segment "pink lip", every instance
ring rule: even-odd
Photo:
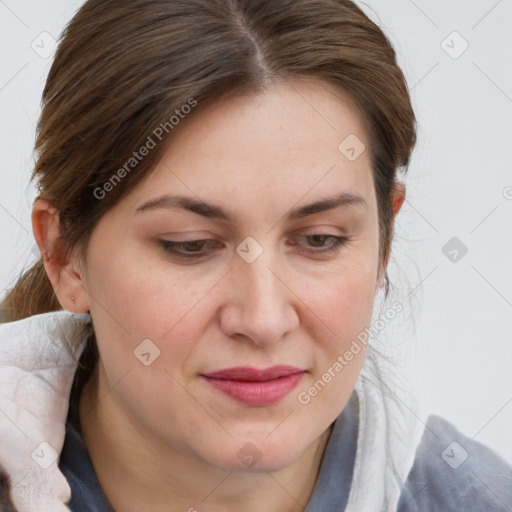
[[[236,367],[202,375],[209,384],[237,401],[254,406],[266,406],[277,402],[295,388],[305,373],[301,368],[283,365],[263,369],[259,369],[248,367]]]

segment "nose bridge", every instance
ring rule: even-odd
[[[266,344],[278,341],[284,334],[295,326],[295,317],[288,290],[278,277],[280,265],[278,263],[279,256],[269,248],[265,249],[253,262],[248,262],[241,256],[235,263],[233,281],[237,289],[230,299],[236,302],[231,304],[232,308],[228,322],[230,334],[242,334],[252,339],[255,343]]]
[[[282,307],[284,296],[281,284],[271,269],[272,267],[268,259],[261,257],[261,259],[249,264],[245,262],[241,263],[241,272],[244,274],[246,286],[243,296],[248,307],[254,316],[264,317],[260,319],[263,320],[269,314],[277,313]]]

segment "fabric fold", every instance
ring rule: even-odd
[[[58,467],[58,459],[63,446],[70,393],[79,358],[85,346],[90,314],[77,314],[62,310],[33,316],[14,322],[0,324],[0,464],[9,476],[11,483],[11,499],[18,512],[64,512],[69,510],[65,503],[69,501],[71,494],[69,484]]]
[[[426,426],[413,411],[418,411],[418,403],[415,398],[396,382],[388,382],[396,373],[396,369],[389,369],[383,377],[384,364],[369,346],[362,369],[356,383],[355,389],[359,400],[359,426],[355,466],[348,503],[345,512],[396,512],[402,488],[413,465],[416,452]]]

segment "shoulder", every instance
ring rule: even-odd
[[[427,510],[441,510],[445,512],[480,512],[484,509],[488,512],[512,510],[512,467],[488,447],[464,435],[445,419],[432,414],[428,419],[424,433],[416,452],[414,463],[403,488],[398,507],[398,512],[421,512]]]

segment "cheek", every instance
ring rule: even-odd
[[[135,265],[136,258],[125,252],[112,255],[108,262],[90,260],[90,275],[96,277],[91,286],[93,298],[91,309],[101,359],[108,387],[114,386],[124,406],[131,411],[131,415],[148,426],[158,421],[154,411],[176,424],[180,421],[173,415],[178,403],[178,410],[185,411],[192,407],[190,397],[184,390],[190,378],[188,370],[197,350],[198,340],[204,338],[204,333],[212,319],[212,312],[216,306],[216,284],[222,276],[194,273],[189,268],[179,271],[165,264],[152,268],[141,257]],[[201,352],[201,364],[208,366],[212,350]],[[154,393],[158,389],[163,393]]]
[[[160,423],[178,425],[195,404],[184,390],[185,379],[182,371],[204,329],[207,317],[203,308],[206,302],[201,300],[214,282],[210,284],[199,279],[191,279],[189,275],[154,270],[141,263],[133,264],[134,259],[114,254],[107,262],[90,260],[90,275],[96,278],[90,283],[91,309],[103,372],[107,388],[116,390],[108,397],[150,430],[158,430]],[[193,421],[193,414],[187,421]]]
[[[360,256],[357,261],[346,258],[344,264],[327,280],[322,283],[315,281],[304,282],[301,288],[308,291],[304,316],[310,320],[307,326],[310,337],[314,342],[315,348],[311,374],[297,392],[297,402],[310,413],[318,414],[324,417],[332,419],[342,410],[349,398],[362,366],[366,349],[366,340],[364,335],[371,322],[376,289],[376,260],[369,257]]]
[[[307,276],[302,277],[302,283],[299,289],[304,290],[303,301],[310,308],[317,318],[332,335],[326,339],[332,340],[332,348],[342,348],[344,342],[350,337],[356,334],[367,326],[371,319],[377,284],[377,263],[376,250],[372,252],[371,247],[366,250],[354,250],[341,257],[339,263],[322,276],[313,277]]]
[[[314,339],[316,343],[318,354],[315,369],[315,376],[318,378],[333,367],[340,356],[347,361],[342,370],[339,366],[337,373],[343,370],[344,375],[351,381],[356,377],[362,364],[366,345],[361,340],[361,334],[369,327],[372,316],[374,300],[374,285],[372,280],[364,279],[357,279],[353,276],[349,279],[342,280],[338,286],[334,286],[320,297],[314,310],[318,312]],[[344,379],[337,379],[339,384]]]
[[[93,280],[87,283],[92,305],[97,317],[104,318],[111,328],[123,332],[135,341],[150,338],[161,339],[168,336],[171,331],[178,332],[181,324],[202,300],[218,279],[213,275],[201,275],[186,267],[182,269],[160,262],[149,262],[145,256],[135,251],[122,248],[111,253],[107,263],[103,258],[91,258],[89,264],[89,275],[94,276]]]

